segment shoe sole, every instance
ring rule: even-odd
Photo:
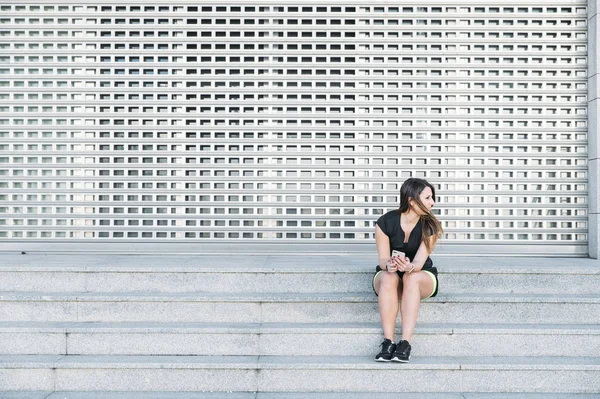
[[[391,359],[377,358],[374,360],[377,362],[391,362]]]
[[[391,362],[406,363],[408,363],[410,359],[410,356],[408,359],[404,360],[405,359],[393,358],[392,357]]]

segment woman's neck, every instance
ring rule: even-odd
[[[417,223],[420,217],[418,214],[411,209],[401,214],[406,222],[410,224],[414,224]]]

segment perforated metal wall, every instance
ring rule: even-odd
[[[457,1],[393,2],[244,2],[62,3],[0,4],[0,236],[4,249],[29,244],[52,248],[63,242],[117,245],[149,244],[169,251],[169,243],[192,243],[198,250],[216,243],[307,243],[315,248],[335,244],[372,249],[375,220],[398,204],[400,183],[408,177],[424,177],[437,187],[438,201],[434,209],[446,229],[441,251],[455,253],[587,254],[587,32],[586,1],[473,2]]]

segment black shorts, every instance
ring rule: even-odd
[[[434,289],[431,295],[423,299],[425,299],[437,296],[439,283],[438,282],[438,272],[436,267],[429,267],[420,270],[425,272],[431,276],[434,282]],[[375,291],[375,279],[380,272],[384,272],[378,264],[376,267],[376,271],[373,277],[372,284],[373,291],[377,294]],[[397,271],[398,276],[402,279],[402,277],[405,272]]]

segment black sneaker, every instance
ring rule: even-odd
[[[391,341],[392,340],[386,338],[383,341],[380,345],[382,348],[380,353],[376,355],[375,360],[375,361],[380,362],[390,362],[391,359],[396,347],[395,343]]]
[[[411,349],[409,342],[405,340],[401,340],[396,346],[396,348],[391,358],[391,362],[398,362],[405,363],[409,362]]]

